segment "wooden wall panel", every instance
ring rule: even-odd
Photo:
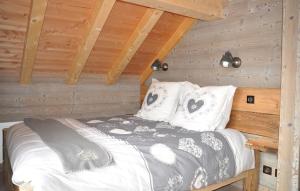
[[[299,78],[300,66],[298,50],[299,46],[300,22],[299,17],[300,1],[296,0],[283,0],[283,22],[282,45],[282,70],[281,87],[282,91],[281,98],[280,126],[279,133],[278,165],[278,173],[277,190],[287,190],[296,191],[300,189],[299,182],[299,152],[300,148],[299,139],[300,129],[299,98],[300,94],[299,90],[300,83]]]
[[[293,150],[294,156],[292,174],[293,172],[292,183],[294,190],[295,188],[296,190],[298,186],[298,191],[300,188],[300,37],[300,17],[299,10],[300,12],[300,8],[298,5],[298,30],[297,49],[297,70],[296,81],[297,79],[296,85],[296,89],[295,102],[296,100],[295,109],[295,115],[294,144]]]
[[[83,33],[85,32],[85,27],[88,20],[92,11],[92,8],[95,3],[95,0],[81,1],[75,1],[74,4],[63,1],[57,0],[49,0],[47,9],[44,21],[43,29],[41,35],[40,40],[34,71],[59,72],[64,72],[68,70],[75,56],[77,48],[82,40]]]
[[[126,68],[124,72],[124,74],[133,74],[137,75],[142,73],[148,65],[153,59],[161,49],[165,43],[171,37],[174,32],[182,22],[184,18],[185,17],[181,16],[165,12],[161,17],[161,18],[148,36],[135,55],[132,59],[128,66]]]
[[[271,138],[278,143],[279,124],[280,104],[280,88],[238,88],[235,93],[232,109],[231,115],[231,119],[228,125],[228,127],[239,130],[239,131],[250,134],[259,135],[265,137]],[[247,103],[247,96],[254,96],[254,103]]]
[[[118,1],[117,1],[114,6],[108,19],[94,47],[86,65],[83,72],[92,73],[105,73],[111,68],[113,63],[117,59],[130,36],[133,32],[146,11],[147,8]]]
[[[229,122],[228,127],[239,130],[239,131],[251,134],[258,135],[271,138],[275,140],[278,140],[279,123],[279,116],[277,115],[259,113],[243,111],[239,111],[233,110],[231,114],[231,118],[235,119]]]
[[[66,85],[61,82],[65,79],[51,76],[45,79],[45,73],[41,76],[33,78],[33,83],[25,86],[20,85],[16,82],[12,82],[8,79],[3,79],[3,76],[0,76],[0,122],[21,120],[25,117],[71,117],[76,118],[91,117],[115,115],[132,113],[136,113],[139,107],[139,86],[138,77],[122,77],[118,84],[112,85],[105,85],[105,76],[96,76],[84,75],[83,78],[78,85],[74,86]],[[15,78],[15,76],[8,76],[5,78]]]
[[[34,64],[33,71],[33,76],[37,72],[45,72],[66,73],[70,68],[72,61],[76,60],[76,54],[81,46],[86,29],[89,24],[93,9],[99,0],[74,0],[70,1],[60,0],[48,0],[42,31],[39,39],[37,53]],[[108,72],[118,60],[117,59],[148,8],[118,0],[115,4],[90,54],[86,54],[88,59],[83,69],[83,73],[93,73],[102,74]],[[0,70],[11,71],[19,71],[21,58],[23,54],[24,40],[26,30],[30,4],[31,0],[0,0],[1,5],[0,10],[0,42],[4,42],[5,44],[0,45]],[[186,17],[171,13],[165,12],[151,31],[148,37],[138,50],[136,54],[132,54],[133,58],[125,70],[124,74],[140,75],[158,54],[163,46],[169,39]]]
[[[135,54],[147,37],[159,20],[163,13],[163,11],[159,10],[151,9],[149,8],[140,20],[138,24],[133,32],[130,36],[118,57],[107,74],[107,84],[111,84],[115,83],[128,65]]]
[[[23,52],[24,43],[29,11],[30,9],[30,0],[1,0],[0,3],[0,71],[19,71],[20,69]]]
[[[203,22],[199,21],[174,49],[166,61],[169,65],[169,70],[166,72],[156,72],[154,76],[162,80],[186,80],[197,83],[201,85],[214,85],[231,84],[243,87],[269,87],[276,88],[280,87],[281,63],[281,48],[282,14],[282,4],[281,0],[255,0],[251,1],[243,0],[232,0],[225,9],[225,19],[213,22]],[[239,56],[242,60],[242,66],[237,69],[222,68],[219,64],[221,57],[229,49],[234,56]]]
[[[130,3],[152,8],[167,12],[173,13],[191,18],[208,21],[215,20],[223,18],[223,5],[225,4],[223,0],[185,0],[183,1],[165,0],[124,0],[123,1]]]
[[[70,68],[69,69],[66,80],[66,83],[70,85],[75,84],[77,83],[79,79],[86,64],[90,54],[97,40],[101,34],[103,27],[107,20],[109,16],[111,11],[113,8],[116,1],[117,0],[104,0],[100,1],[96,1],[96,2],[92,11],[90,14],[89,19],[83,27],[85,30],[84,34],[82,36],[82,40],[78,48],[77,47],[77,52],[73,60]]]
[[[238,88],[236,91],[233,104],[233,110],[246,111],[271,114],[278,115],[280,114],[280,89],[274,88],[263,88],[265,89],[257,88]],[[254,96],[254,104],[248,104],[247,101],[247,96]]]

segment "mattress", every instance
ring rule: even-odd
[[[126,129],[128,125],[133,124],[133,131],[139,129],[139,132],[134,136],[130,137],[135,139],[145,132],[151,133],[151,139],[142,140],[149,142],[153,140],[153,135],[159,136],[163,136],[159,129],[173,131],[168,124],[159,122],[148,121],[146,126],[144,121],[130,116],[120,116],[118,117],[87,120],[59,119],[59,121],[74,129],[84,137],[106,148],[113,156],[115,164],[107,167],[86,171],[82,171],[70,173],[64,173],[63,167],[59,158],[56,153],[43,142],[39,136],[23,123],[13,126],[8,135],[7,140],[8,151],[13,172],[12,180],[14,184],[19,185],[30,183],[35,191],[66,190],[78,191],[87,190],[91,191],[102,190],[126,190],[130,191],[139,190],[181,190],[179,184],[184,182],[185,177],[194,176],[195,172],[191,175],[186,172],[180,172],[183,176],[172,176],[166,179],[166,187],[160,187],[155,185],[155,181],[160,181],[165,178],[164,171],[167,172],[174,158],[173,154],[161,144],[153,144],[157,147],[152,147],[151,154],[157,157],[154,166],[160,162],[165,164],[166,170],[161,169],[151,173],[151,162],[146,159],[149,154],[141,152],[138,146],[134,145],[129,141],[122,139],[122,137],[128,137],[131,127]],[[254,168],[254,152],[245,146],[246,140],[242,133],[232,129],[226,129],[216,131],[225,138],[233,154],[234,172],[234,176],[246,170]],[[201,176],[193,178],[199,182],[195,185],[207,186],[199,177],[203,178],[203,173]],[[192,155],[185,157],[194,160],[195,156],[194,149],[184,152]],[[180,132],[188,133],[180,129],[176,129]],[[152,126],[158,130],[153,130]],[[201,168],[198,168],[197,174]],[[165,136],[162,140],[166,140]]]

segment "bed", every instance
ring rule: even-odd
[[[160,176],[159,170],[152,170],[157,162],[152,164],[147,160],[158,160],[170,166],[172,164],[172,152],[168,153],[170,151],[161,144],[156,144],[157,147],[148,147],[148,145],[142,145],[147,151],[158,158],[154,159],[147,159],[140,157],[140,153],[135,149],[138,145],[129,145],[124,143],[140,142],[135,137],[144,138],[143,133],[150,133],[146,142],[151,142],[154,137],[163,140],[168,136],[175,138],[181,139],[182,146],[176,145],[180,153],[189,153],[188,158],[190,163],[201,152],[195,147],[188,147],[196,140],[198,135],[200,141],[217,151],[220,144],[211,144],[202,140],[210,140],[217,142],[224,138],[223,145],[227,143],[231,149],[235,168],[230,174],[229,169],[224,174],[224,169],[218,171],[220,179],[216,179],[216,182],[208,181],[203,181],[203,173],[197,178],[190,178],[195,186],[189,188],[193,190],[213,190],[223,186],[240,180],[244,180],[244,190],[257,190],[257,184],[259,165],[259,152],[255,150],[255,157],[250,149],[245,146],[247,142],[243,135],[236,130],[265,137],[265,139],[276,141],[278,134],[278,111],[274,107],[274,101],[278,107],[279,95],[279,90],[275,89],[264,89],[242,88],[237,91],[235,97],[230,122],[227,130],[219,131],[213,135],[209,132],[199,133],[192,141],[186,137],[191,138],[191,134],[179,128],[175,128],[174,134],[174,127],[165,123],[152,123],[143,121],[133,116],[122,116],[89,120],[60,119],[60,122],[72,128],[95,142],[99,142],[106,147],[109,151],[113,153],[115,162],[120,165],[116,168],[111,166],[110,172],[99,171],[74,173],[75,175],[67,176],[63,173],[58,173],[53,171],[59,171],[59,167],[55,169],[42,169],[48,172],[46,178],[35,177],[33,176],[40,174],[28,165],[26,169],[16,171],[18,165],[26,160],[27,158],[17,153],[29,153],[35,149],[45,149],[38,137],[22,124],[15,126],[16,130],[7,136],[7,130],[4,131],[4,149],[6,181],[10,190],[32,190],[32,186],[37,190],[74,190],[79,187],[83,190],[85,189],[90,190],[97,189],[96,185],[103,190],[153,190],[153,184],[158,185],[157,190],[181,190],[182,176],[172,174],[173,171],[167,168],[163,170],[170,173],[164,184],[160,184],[160,180],[167,176]],[[192,175],[185,175],[184,177],[199,175],[199,172],[203,172],[203,168],[210,165],[201,165],[196,167],[187,163],[184,165]],[[45,158],[45,167],[56,159],[47,161],[54,155],[45,155],[41,151],[39,156]],[[13,180],[20,185],[18,187],[11,183],[11,163],[15,172]],[[247,104],[247,98],[250,95],[255,97],[255,103]],[[222,156],[225,152],[224,160],[230,157],[227,151],[215,156]],[[124,128],[119,128],[114,124],[123,124]],[[135,125],[126,130],[126,125],[133,124]],[[33,182],[29,181],[35,178],[40,180]],[[95,130],[97,126],[99,126],[101,130]],[[37,142],[39,146],[32,147]],[[122,140],[122,137],[126,137],[126,141]],[[265,108],[269,105],[273,105],[272,107]],[[165,168],[158,165],[158,168]],[[158,129],[154,133],[153,129]],[[128,177],[124,179],[119,177]],[[176,134],[181,131],[180,135]],[[153,172],[149,174],[149,170]],[[43,188],[46,184],[47,188]]]

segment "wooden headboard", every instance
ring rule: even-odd
[[[272,88],[238,88],[235,93],[230,122],[226,127],[236,129],[244,133],[261,136],[261,138],[258,143],[252,143],[255,144],[266,145],[273,148],[273,149],[277,149],[278,145],[279,124],[280,116],[280,89]],[[141,89],[141,102],[148,91],[148,87],[144,85]]]
[[[251,144],[255,144],[264,145],[270,148],[277,149],[278,145],[279,124],[280,118],[280,89],[256,88],[238,88],[235,94],[231,115],[231,119],[227,127],[230,128],[236,129],[242,132],[249,134],[261,136],[261,139],[252,140]]]
[[[231,119],[228,125],[228,127],[247,133],[271,138],[278,139],[279,122],[280,106],[280,89],[272,89],[250,88],[238,88],[235,94],[231,116]],[[247,99],[248,97],[248,102],[254,99],[254,103],[247,103]]]

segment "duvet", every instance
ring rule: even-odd
[[[12,127],[8,134],[8,149],[13,170],[13,182],[18,185],[30,182],[35,190],[102,190],[152,190],[156,191],[171,190],[186,190],[199,189],[214,183],[220,182],[254,166],[253,151],[244,147],[245,137],[240,133],[230,129],[212,132],[196,132],[172,126],[167,123],[145,120],[132,116],[120,116],[111,118],[102,118],[89,120],[57,119],[61,123],[75,131],[87,139],[106,149],[112,156],[113,162],[109,165],[99,168],[69,173],[65,173],[60,159],[54,151],[42,141],[40,137],[23,123]]]

